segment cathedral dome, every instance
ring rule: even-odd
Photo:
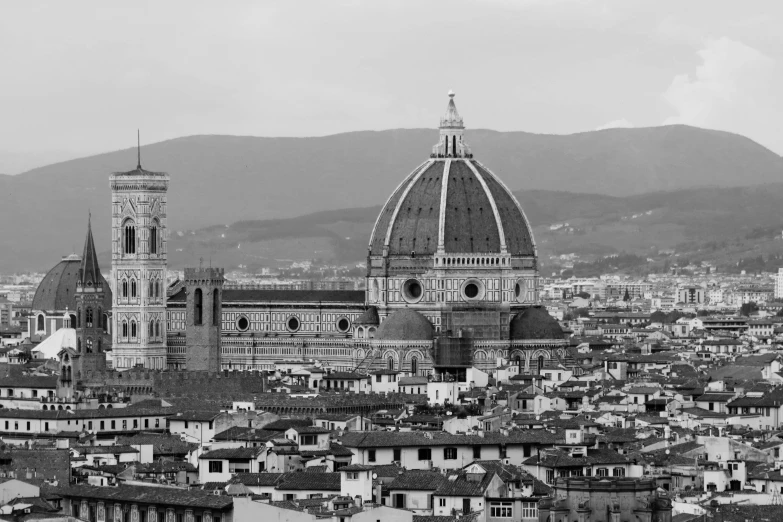
[[[564,339],[564,333],[558,322],[547,312],[545,308],[537,306],[527,308],[515,316],[512,320],[510,326],[510,339],[515,340]]]
[[[431,256],[435,254],[508,254],[512,256],[535,256],[535,247],[531,228],[519,203],[503,182],[474,158],[462,136],[464,128],[451,95],[446,115],[441,120],[441,139],[434,148],[431,158],[407,176],[388,199],[376,221],[369,247],[371,256]]]
[[[409,308],[406,308],[395,311],[382,322],[375,335],[375,340],[402,341],[430,341],[434,338],[433,327],[427,318],[418,312]]]
[[[82,265],[82,258],[77,255],[73,254],[64,258],[48,272],[39,285],[32,301],[32,310],[51,311],[76,310],[76,291],[79,272]],[[111,292],[107,290],[104,299],[104,309],[111,309]],[[104,278],[100,276],[105,289],[109,289],[108,284]]]

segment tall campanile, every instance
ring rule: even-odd
[[[122,371],[137,366],[161,370],[166,368],[166,315],[167,225],[166,210],[168,185],[171,178],[166,173],[148,171],[141,168],[140,153],[137,169],[127,172],[113,173],[110,178],[112,197],[112,275],[114,290],[113,296],[112,333],[114,367]]]

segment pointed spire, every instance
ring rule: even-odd
[[[140,170],[142,169],[141,164],[140,143],[140,131],[141,130],[137,129],[137,156],[138,160],[137,165],[137,169]]]
[[[80,286],[89,286],[96,287],[102,284],[102,278],[97,258],[91,227],[91,211],[88,215],[88,221],[87,236],[85,241],[78,281]]]

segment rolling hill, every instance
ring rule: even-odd
[[[625,253],[651,260],[649,269],[661,268],[668,258],[681,265],[691,261],[706,261],[723,268],[742,259],[783,255],[783,217],[779,210],[779,202],[783,196],[783,183],[755,187],[731,188],[699,188],[622,197],[549,191],[517,191],[516,195],[532,224],[544,271],[559,269],[566,265],[557,257],[574,253],[581,262],[593,262],[609,255]],[[315,213],[295,218],[245,221],[177,232],[171,240],[169,254],[171,267],[181,267],[201,257],[229,269],[242,266],[251,271],[288,264],[292,260],[319,259],[337,264],[364,262],[369,236],[381,206],[374,206]],[[556,223],[569,225],[557,230],[550,229]]]
[[[275,220],[325,211],[380,205],[402,178],[426,157],[438,134],[431,129],[349,133],[315,138],[266,138],[223,136],[192,136],[144,146],[141,159],[145,168],[170,172],[172,179],[169,195],[169,227],[173,233],[247,220]],[[466,135],[477,158],[495,171],[512,189],[525,191],[556,190],[593,195],[558,196],[550,202],[543,197],[524,203],[527,212],[541,216],[540,222],[551,222],[562,215],[561,207],[582,209],[584,215],[602,216],[607,208],[628,204],[625,198],[660,190],[675,196],[677,191],[694,187],[747,187],[783,181],[783,158],[746,138],[730,133],[680,126],[633,129],[613,129],[562,136],[473,130]],[[0,219],[5,225],[0,240],[0,271],[49,269],[60,256],[81,249],[88,208],[92,211],[97,247],[107,250],[110,234],[108,173],[131,169],[136,165],[134,148],[42,167],[17,176],[0,176]],[[350,221],[329,226],[335,237],[355,237],[368,227]],[[189,252],[183,245],[182,258]],[[300,249],[318,250],[303,245]]]

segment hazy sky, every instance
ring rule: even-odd
[[[59,1],[1,0],[0,13],[0,172],[13,173],[61,159],[133,146],[138,126],[146,143],[195,134],[227,134],[269,136],[308,136],[369,129],[435,127],[451,88],[468,127],[566,134],[610,126],[646,126],[681,123],[738,132],[783,154],[783,30],[783,2],[737,0],[639,1],[570,0],[256,1]]]

